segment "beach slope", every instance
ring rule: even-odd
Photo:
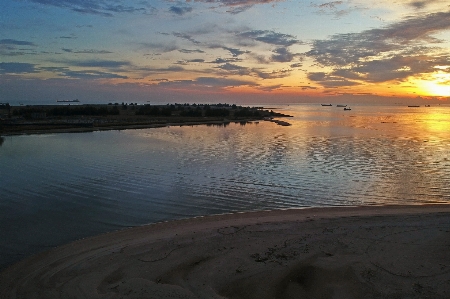
[[[426,205],[420,206],[356,207],[352,208],[318,208],[263,212],[255,212],[203,217],[149,225],[106,234],[74,242],[34,256],[12,266],[0,273],[0,298],[259,298],[450,298],[450,205]]]

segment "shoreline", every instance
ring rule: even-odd
[[[312,208],[249,212],[199,217],[151,224],[104,234],[76,241],[30,257],[0,272],[0,289],[4,290],[0,298],[180,298],[291,298],[303,296],[327,298],[373,298],[398,296],[412,298],[448,298],[450,291],[450,204],[428,204],[409,206],[372,206]]]
[[[141,129],[174,126],[214,125],[225,126],[231,123],[246,123],[265,120],[269,120],[279,125],[291,125],[284,121],[272,119],[282,117],[290,117],[292,116],[270,111],[262,107],[244,107],[226,104],[214,105],[158,105],[154,106],[148,105],[122,105],[120,109],[118,105],[93,104],[89,105],[71,105],[61,106],[57,105],[13,106],[3,107],[3,119],[0,113],[0,136],[24,135],[52,133],[68,133],[89,132],[111,130]]]
[[[31,129],[26,128],[11,132],[0,133],[0,136],[10,136],[31,135],[46,134],[69,133],[76,133],[93,132],[104,131],[127,130],[143,129],[160,128],[174,126],[190,126],[211,125],[224,126],[230,123],[242,123],[240,122],[251,123],[261,121],[261,119],[244,119],[240,120],[216,120],[194,121],[158,123],[153,123],[141,124],[137,123],[121,124],[114,124],[106,126],[84,126],[82,125],[63,128]]]

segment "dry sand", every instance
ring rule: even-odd
[[[450,205],[404,206],[311,209],[245,213],[205,217],[156,224],[120,231],[78,241],[29,258],[0,273],[0,298],[259,298],[450,298]]]

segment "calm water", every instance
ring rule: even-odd
[[[296,117],[288,120],[293,126],[284,127],[265,121],[246,125],[232,124],[226,127],[200,126],[69,134],[58,134],[4,137],[0,152],[0,268],[31,254],[80,238],[127,227],[160,221],[202,215],[254,210],[291,208],[295,207],[450,202],[450,107],[434,107],[426,108],[353,106],[351,111],[344,111],[340,108],[315,105],[284,106],[283,111]]]

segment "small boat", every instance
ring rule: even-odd
[[[338,104],[337,107],[347,107],[347,105]]]
[[[344,111],[348,111],[352,109],[350,107],[346,107],[345,106]]]
[[[332,106],[332,104],[321,104],[321,106]]]
[[[408,107],[421,107],[418,105],[408,105]]]

